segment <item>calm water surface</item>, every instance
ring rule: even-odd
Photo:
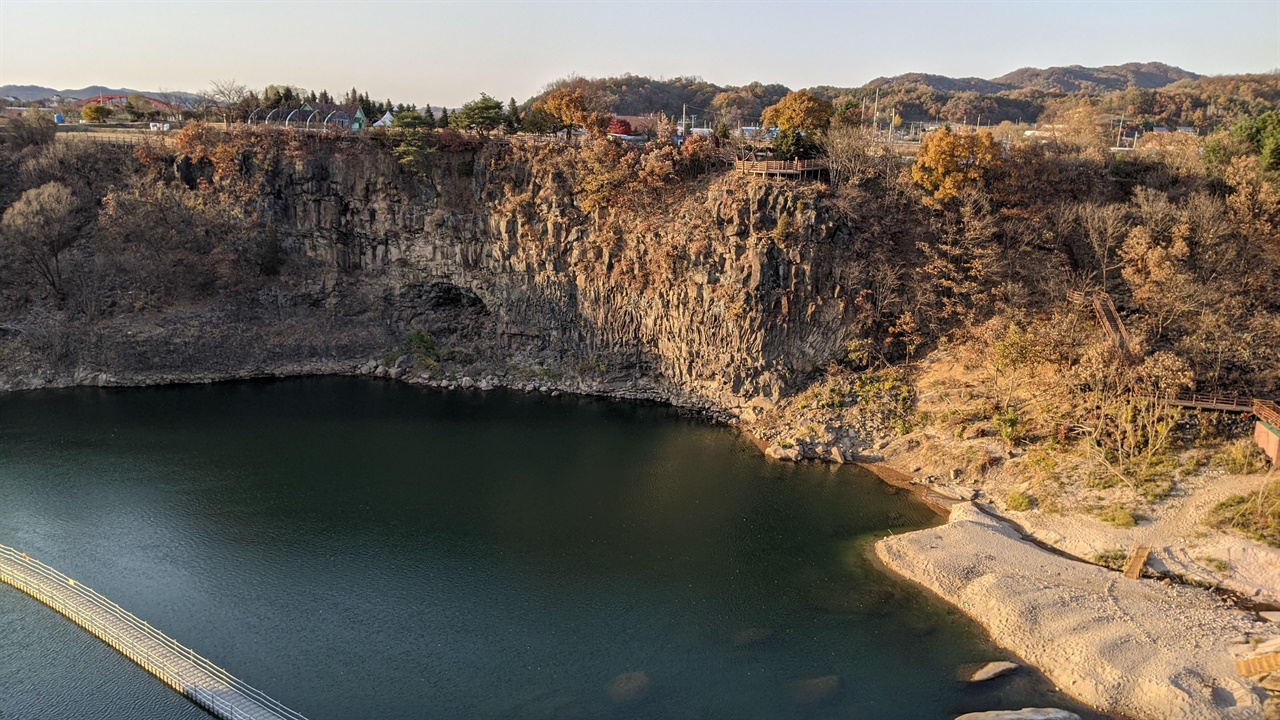
[[[947,718],[961,711],[1067,703],[1030,673],[974,689],[952,680],[957,664],[1003,658],[966,620],[871,567],[866,545],[878,536],[938,522],[924,507],[853,469],[769,462],[733,432],[654,406],[504,393],[448,394],[397,384],[345,378],[137,390],[74,390],[0,395],[0,539],[64,571],[313,720],[465,718]],[[0,718],[7,720],[193,720],[208,716],[106,646],[18,591],[0,585]],[[619,705],[606,692],[611,677],[644,671],[653,685],[644,701]],[[796,703],[794,682],[829,674],[841,677],[841,692],[824,703]]]

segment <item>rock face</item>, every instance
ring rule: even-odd
[[[1011,650],[1040,669],[1065,692],[1100,710],[1142,720],[1203,720],[1213,718],[1260,718],[1265,694],[1260,687],[1237,675],[1227,640],[1248,633],[1254,623],[1242,613],[1223,613],[1215,597],[1202,590],[1125,579],[1115,572],[1050,553],[1025,540],[1009,526],[985,514],[971,502],[955,505],[948,525],[882,539],[875,546],[876,554],[889,568],[935,592],[983,625],[996,643]],[[1038,717],[975,714],[967,717]]]
[[[443,154],[427,179],[406,174],[388,153],[301,159],[281,165],[270,178],[272,212],[288,249],[331,271],[314,291],[342,303],[334,287],[353,280],[380,288],[391,324],[408,329],[442,305],[467,297],[479,305],[483,321],[474,334],[487,356],[554,358],[563,371],[652,378],[692,404],[744,410],[771,406],[792,378],[830,360],[859,329],[852,300],[870,283],[853,264],[860,251],[849,227],[822,219],[797,187],[727,176],[705,184],[689,183],[684,195],[643,213],[585,214],[575,207],[573,194],[553,168],[529,163],[511,150]],[[780,239],[774,229],[780,216],[789,216],[790,236]]]

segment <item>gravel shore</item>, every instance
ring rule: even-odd
[[[1146,580],[1128,580],[1116,572],[1051,553],[1024,539],[1015,529],[969,502],[954,506],[947,525],[883,539],[876,544],[875,553],[888,568],[934,592],[979,622],[996,642],[1042,670],[1063,691],[1098,710],[1140,720],[1262,719],[1265,690],[1237,674],[1230,646],[1242,636],[1264,634],[1268,630],[1249,614],[1231,609],[1207,590]]]

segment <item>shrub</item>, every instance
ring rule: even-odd
[[[1208,522],[1214,526],[1234,528],[1255,539],[1274,547],[1280,547],[1280,481],[1273,479],[1253,494],[1231,496],[1219,504],[1210,516]]]
[[[1026,494],[1021,492],[1015,491],[1007,495],[1005,501],[1006,505],[1009,510],[1021,512],[1030,510],[1033,506],[1033,498]]]
[[[1127,528],[1134,527],[1141,518],[1141,514],[1136,514],[1127,508],[1119,504],[1114,504],[1102,510],[1097,516],[1103,521],[1122,528]]]
[[[408,352],[413,358],[416,363],[427,366],[434,365],[439,357],[439,352],[434,340],[430,333],[424,329],[409,332],[405,337],[405,341]]]
[[[1118,571],[1122,570],[1127,559],[1127,555],[1125,551],[1118,549],[1112,549],[1093,555],[1092,560],[1094,563],[1110,569]]]
[[[1230,474],[1251,474],[1261,472],[1266,468],[1265,455],[1252,441],[1246,438],[1224,445],[1215,452],[1210,459],[1210,464]]]

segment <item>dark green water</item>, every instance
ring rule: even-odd
[[[28,552],[97,590],[312,720],[449,718],[945,718],[967,710],[1065,703],[1030,673],[974,690],[952,680],[957,664],[1003,658],[964,620],[871,567],[866,544],[877,536],[937,522],[924,507],[856,470],[768,462],[735,433],[655,406],[501,393],[447,394],[384,382],[320,379],[140,390],[76,390],[0,395],[0,542]],[[205,718],[202,712],[74,625],[11,588],[0,586],[0,718],[44,720]],[[841,692],[823,704],[795,704],[792,682],[827,674],[841,677]],[[605,691],[611,677],[638,670],[653,682],[647,699],[618,706]]]

